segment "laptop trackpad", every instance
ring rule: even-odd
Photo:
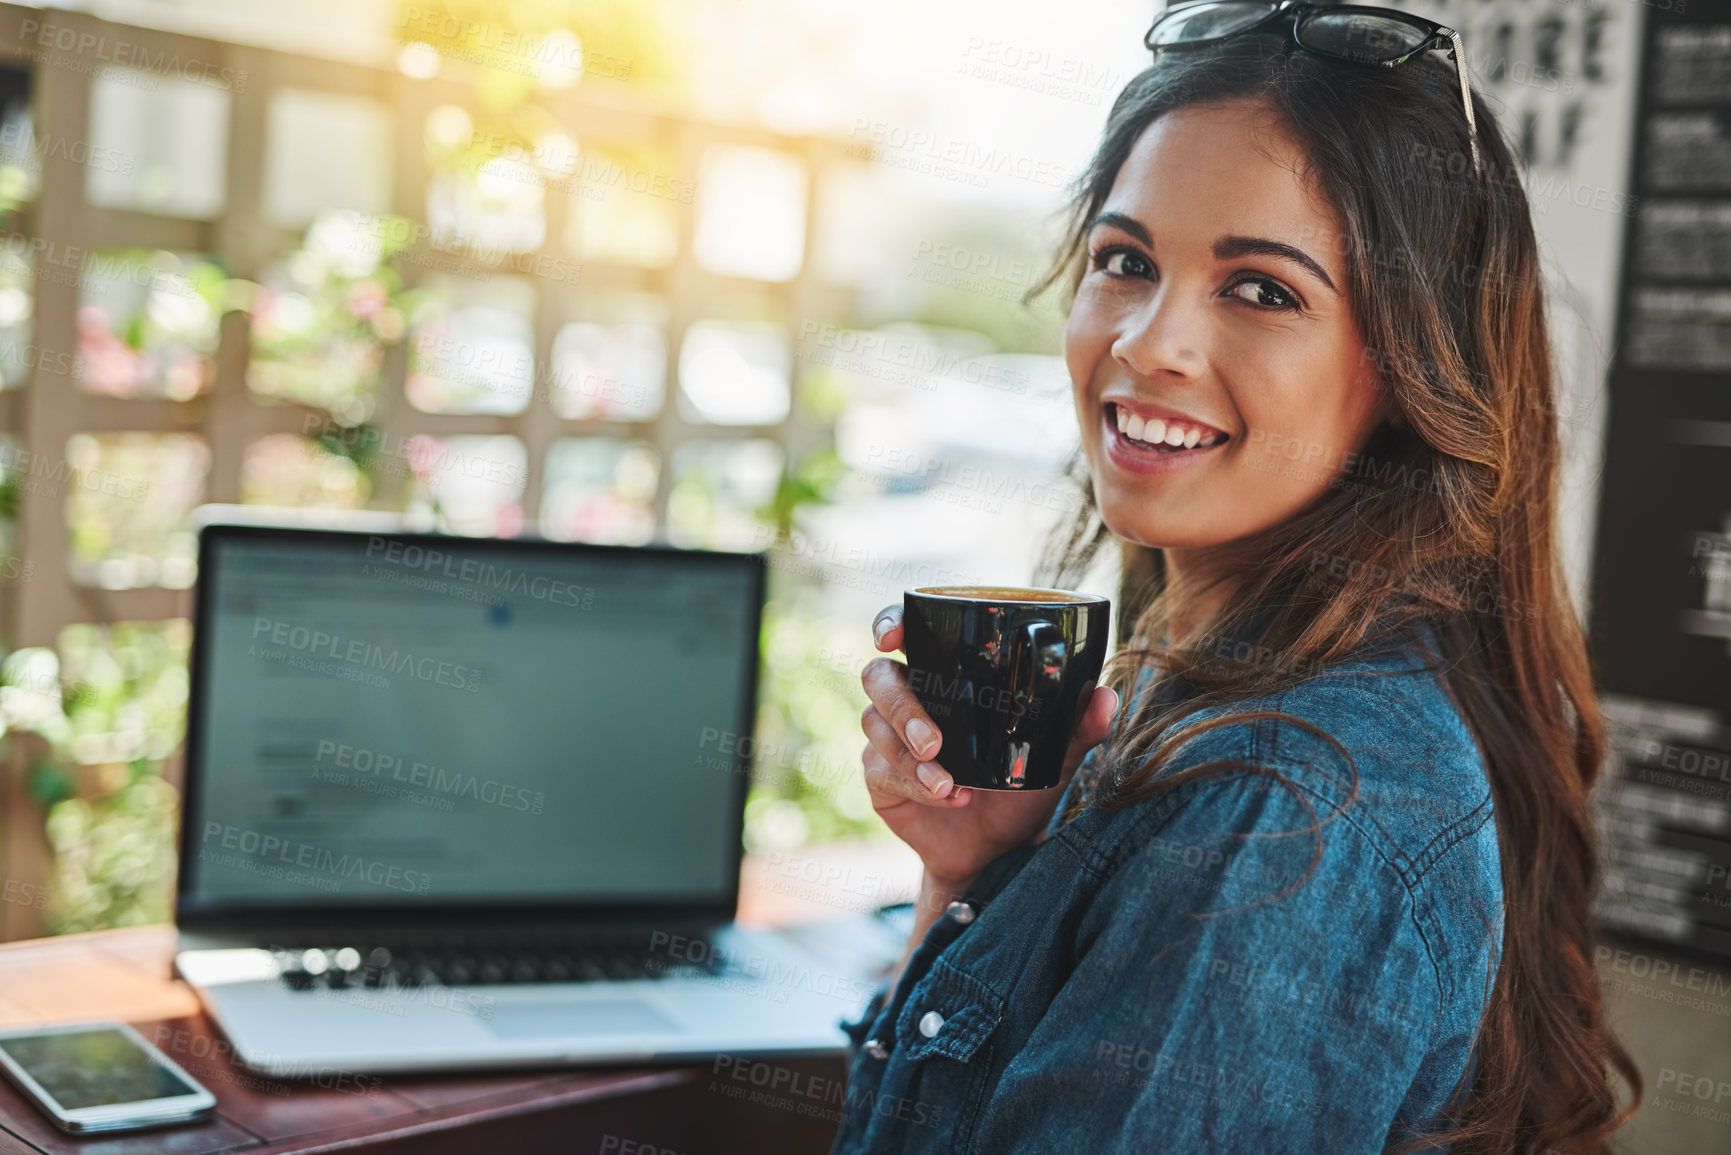
[[[680,1026],[644,1002],[635,1000],[614,1001],[513,1003],[494,1006],[488,1025],[494,1034],[506,1038],[633,1034],[647,1032],[680,1032]]]

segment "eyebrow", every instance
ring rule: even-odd
[[[1211,247],[1214,257],[1224,260],[1255,255],[1283,258],[1304,267],[1338,296],[1339,290],[1327,273],[1317,261],[1295,246],[1270,239],[1235,235],[1218,238]],[[1088,232],[1101,225],[1116,227],[1152,248],[1152,234],[1141,222],[1125,214],[1112,211],[1101,211],[1089,222]]]

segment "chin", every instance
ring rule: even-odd
[[[1222,537],[1216,532],[1201,531],[1198,527],[1185,523],[1187,519],[1174,519],[1169,517],[1151,518],[1108,506],[1101,509],[1102,519],[1108,530],[1117,538],[1128,543],[1149,548],[1194,548],[1211,545],[1230,539]]]

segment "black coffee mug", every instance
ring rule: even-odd
[[[1003,790],[1048,789],[1058,785],[1084,694],[1097,684],[1107,650],[1110,603],[1106,597],[1070,591],[1018,587],[940,586],[904,590],[903,641],[912,692],[943,734],[935,761],[950,773],[957,787]]]

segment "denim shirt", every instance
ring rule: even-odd
[[[1093,1155],[1154,1151],[1371,1153],[1429,1126],[1462,1087],[1502,947],[1502,888],[1497,834],[1481,755],[1435,670],[1426,635],[1310,676],[1292,688],[1228,708],[1192,711],[1173,727],[1226,713],[1275,710],[1321,727],[1352,755],[1357,777],[1329,743],[1290,719],[1235,721],[1183,742],[1161,776],[1224,760],[1234,766],[1117,811],[1091,807],[1064,826],[1055,811],[1046,840],[1001,854],[922,939],[892,997],[882,986],[860,1021],[841,1024],[851,1040],[845,1111],[831,1155],[1085,1151]]]

